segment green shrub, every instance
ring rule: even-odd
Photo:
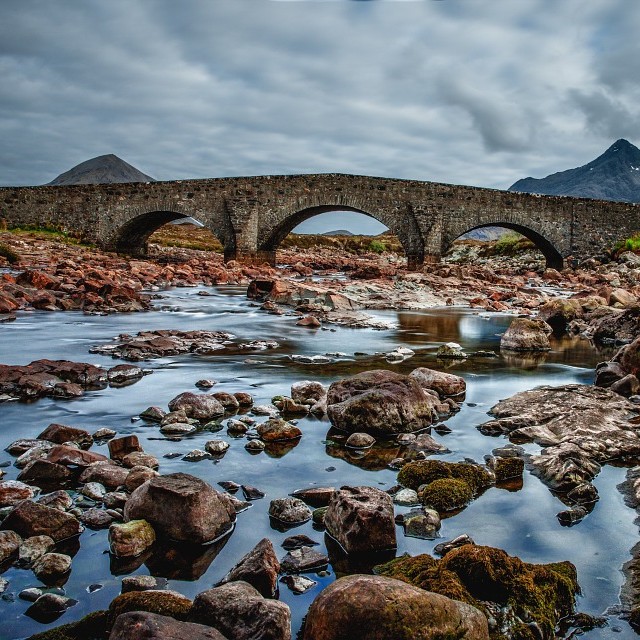
[[[368,249],[372,252],[380,254],[387,250],[386,244],[378,240],[372,240],[369,245]]]

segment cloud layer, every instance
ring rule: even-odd
[[[57,0],[4,0],[0,34],[0,184],[42,184],[81,161],[111,152],[158,179],[289,173],[338,172],[431,180],[503,188],[525,175],[540,176],[589,162],[620,136],[640,143],[640,78],[638,74],[640,14],[629,0],[510,0],[378,1],[374,2],[231,0],[173,2],[169,0]]]

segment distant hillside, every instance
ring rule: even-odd
[[[640,202],[640,149],[624,139],[619,139],[600,156],[584,166],[559,172],[540,179],[530,177],[519,180],[510,187],[509,191],[515,191],[553,195],[565,195],[617,201]]]
[[[356,235],[351,232],[347,230],[333,230],[335,231],[330,231],[319,234],[319,235],[326,236],[351,236]]]
[[[109,154],[90,159],[61,174],[48,184],[53,185],[96,184],[111,183],[147,182],[155,180],[113,154]]]
[[[510,231],[503,227],[489,226],[491,227],[484,227],[472,230],[463,235],[458,239],[471,239],[486,242],[490,242],[498,239]]]

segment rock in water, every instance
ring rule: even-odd
[[[109,537],[110,551],[117,557],[127,557],[138,556],[154,543],[156,538],[155,532],[150,524],[145,520],[132,520],[125,523],[118,523],[112,524],[109,528]]]
[[[544,386],[517,394],[496,404],[489,412],[497,419],[479,426],[482,433],[502,433],[520,441],[533,441],[545,448],[540,455],[531,456],[530,462],[536,473],[551,489],[565,492],[590,481],[600,472],[600,465],[612,460],[637,459],[640,454],[640,436],[633,421],[639,410],[637,406],[610,390],[588,385],[573,384],[556,387]]]
[[[413,370],[408,376],[415,379],[424,389],[429,389],[437,392],[440,397],[457,396],[465,393],[466,389],[466,382],[462,377],[452,374],[431,369],[425,367],[421,367]]]
[[[506,349],[514,351],[549,351],[551,347],[549,342],[548,335],[552,333],[552,329],[544,320],[524,318],[515,318],[510,325],[506,332],[502,336],[500,345],[501,349]]]
[[[487,618],[475,607],[413,586],[396,579],[379,576],[354,575],[341,578],[330,585],[314,600],[307,615],[303,640],[342,640],[346,638],[365,638],[369,640],[435,640],[439,638],[463,638],[467,640],[489,640]]]
[[[220,494],[204,481],[188,474],[177,473],[155,477],[137,488],[131,495],[126,504],[124,512],[125,520],[143,519],[148,521],[156,531],[174,540],[202,544],[213,540],[231,530],[235,517],[235,510],[227,504]]]
[[[189,618],[196,622],[214,627],[226,636],[235,640],[291,640],[291,612],[287,605],[279,601],[263,598],[255,588],[243,581],[236,581],[206,591],[196,596]]]
[[[439,403],[438,398],[426,392],[414,378],[384,370],[372,370],[333,383],[329,389],[327,399],[327,413],[332,423],[339,429],[348,433],[359,432],[369,433],[375,436],[391,437],[401,433],[409,433],[429,426],[438,417],[434,407]]]
[[[347,553],[355,553],[387,550],[397,547],[392,497],[386,493],[371,487],[362,486],[358,487],[344,487],[334,493],[324,517],[324,523],[329,534],[336,539]]]
[[[212,627],[193,623],[179,621],[171,617],[148,612],[135,611],[121,614],[116,620],[109,637],[110,640],[157,640],[183,639],[196,640],[227,640],[222,634]]]
[[[260,592],[263,596],[268,598],[273,597],[276,590],[280,565],[270,539],[264,538],[248,553],[240,561],[222,580],[219,584],[224,584],[236,581],[245,581]]]
[[[17,505],[9,514],[2,523],[2,528],[14,531],[24,538],[41,535],[47,535],[57,542],[80,534],[83,529],[79,521],[71,514],[50,507],[25,500]]]

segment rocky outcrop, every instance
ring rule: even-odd
[[[610,390],[586,385],[565,385],[557,387],[545,386],[519,393],[499,403],[489,411],[496,419],[479,427],[482,432],[493,435],[504,434],[517,441],[532,441],[544,447],[540,455],[532,455],[528,461],[534,471],[552,490],[566,493],[592,481],[599,472],[601,465],[613,461],[635,460],[640,454],[640,434],[633,418],[638,415],[638,407]],[[593,502],[593,493],[588,491],[588,502]]]
[[[306,619],[303,640],[340,640],[344,638],[366,638],[370,640],[436,640],[442,638],[464,638],[468,640],[489,640],[487,619],[484,614],[473,606],[421,589],[395,579],[381,576],[355,575],[341,578],[325,588],[312,604]]]
[[[110,371],[91,364],[75,362],[64,360],[52,360],[43,359],[34,361],[27,365],[12,365],[0,364],[0,402],[11,400],[32,400],[44,397],[65,398],[75,398],[83,395],[86,390],[105,388],[109,384],[108,375]]]

